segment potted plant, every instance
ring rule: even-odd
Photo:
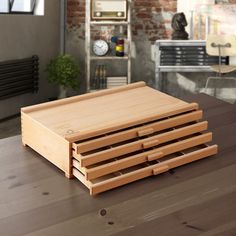
[[[48,82],[56,84],[60,86],[60,91],[58,99],[59,98],[64,98],[66,97],[67,89],[71,88],[75,90],[79,88],[79,83],[78,78],[80,71],[79,66],[71,55],[66,54],[64,55],[60,55],[55,58],[55,59],[51,60],[49,64],[47,66],[46,71],[48,74]]]

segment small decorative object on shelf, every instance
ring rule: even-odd
[[[106,73],[107,75],[106,67],[104,64],[102,67],[102,79],[101,88],[103,89],[107,88],[107,82]]]
[[[93,53],[94,51],[95,55],[100,56],[104,56],[108,53],[109,49],[109,46],[107,42],[103,40],[96,40],[93,45]]]
[[[95,74],[91,82],[91,89],[94,90],[98,89],[99,81],[99,66],[96,66],[95,73]]]
[[[92,0],[92,13],[91,15],[93,20],[125,20],[127,17],[127,0]]]
[[[120,38],[117,40],[116,51],[116,56],[121,57],[125,56],[124,55],[124,39]]]
[[[123,76],[124,77],[107,77],[107,86],[108,90],[109,88],[113,88],[126,85],[127,83],[127,77]]]
[[[112,36],[110,40],[109,47],[110,47],[111,55],[114,56],[116,55],[116,47],[118,39],[118,37],[116,36]]]
[[[172,35],[172,39],[175,40],[187,40],[188,38],[188,34],[185,29],[185,28],[188,24],[184,13],[180,12],[182,13],[177,13],[173,16],[172,20],[171,25],[174,31],[173,31]]]
[[[106,89],[107,87],[107,80],[106,73],[107,75],[107,70],[105,65],[97,65],[95,71],[95,75],[92,80],[91,83],[91,89],[93,90]]]

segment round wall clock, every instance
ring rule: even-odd
[[[96,53],[94,54],[98,56],[102,56],[106,55],[109,49],[108,43],[106,41],[102,40],[96,40],[93,45],[93,52]]]

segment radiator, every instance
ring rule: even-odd
[[[206,53],[206,46],[204,45],[199,46],[195,45],[191,46],[177,46],[173,45],[175,46],[160,46],[160,65],[163,66],[198,66],[215,65],[219,63],[219,57],[217,56],[211,56]],[[229,58],[227,57],[221,57],[221,63],[224,64],[229,64]]]
[[[29,93],[36,93],[38,90],[39,67],[39,60],[38,56],[34,55],[33,57],[27,58],[0,62],[0,100],[4,99],[17,96],[18,95]]]
[[[207,55],[206,50],[206,40],[156,40],[156,61],[155,65],[156,69],[156,88],[162,91],[163,87],[162,74],[164,72],[212,72],[211,65],[218,64],[219,58],[217,57]],[[221,64],[229,64],[229,57],[221,57]]]

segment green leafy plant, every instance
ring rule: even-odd
[[[48,74],[48,81],[51,83],[57,84],[62,86],[65,88],[70,88],[75,89],[75,90],[79,88],[79,83],[78,79],[80,71],[79,65],[75,62],[74,58],[70,55],[66,54],[64,55],[60,55],[55,58],[56,59],[51,60],[49,64],[47,66],[46,70]]]

